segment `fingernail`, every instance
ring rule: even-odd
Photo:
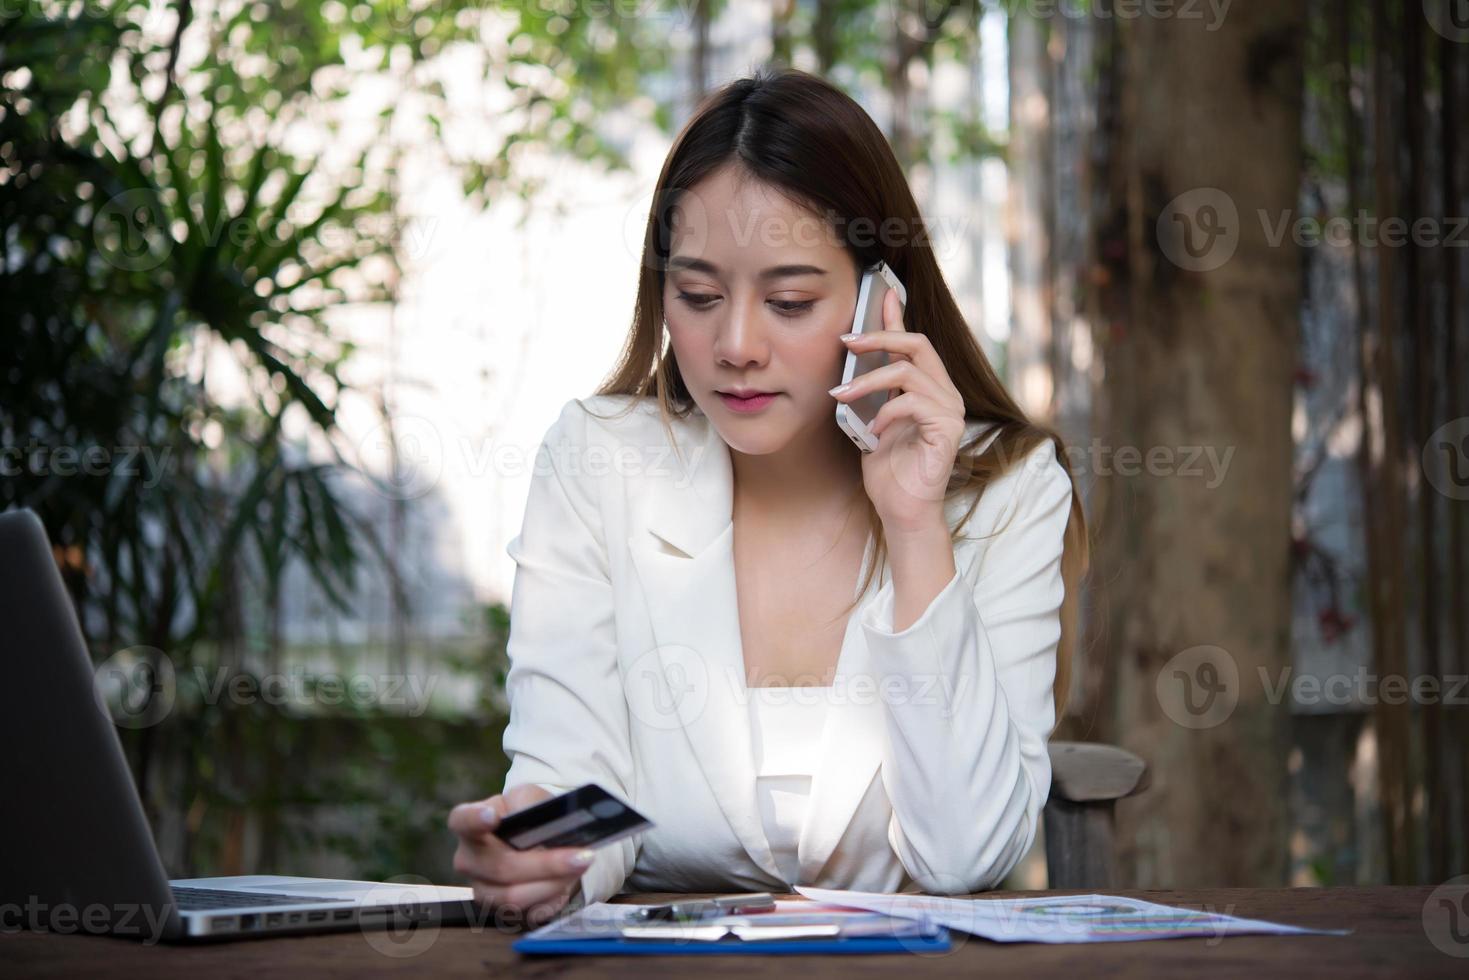
[[[838,395],[847,392],[850,388],[850,383],[839,385],[828,390],[830,395]]]
[[[860,337],[861,333],[847,333],[839,336],[842,341],[851,341]]]
[[[595,858],[595,852],[591,849],[583,849],[571,857],[570,862],[574,867],[581,868],[589,867],[593,862]]]
[[[495,826],[499,821],[499,815],[497,809],[487,806],[481,809],[480,814],[482,822],[488,826]]]

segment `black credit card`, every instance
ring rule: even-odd
[[[589,783],[546,801],[508,815],[502,819],[493,833],[514,849],[523,850],[538,846],[557,847],[588,846],[608,843],[652,827],[652,822],[596,784]]]

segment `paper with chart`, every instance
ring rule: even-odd
[[[1230,935],[1344,935],[1352,931],[1313,929],[1240,918],[1208,908],[1173,907],[1125,897],[1092,894],[1077,896],[966,899],[924,895],[872,893],[796,886],[797,893],[817,901],[859,908],[905,918],[924,918],[958,931],[1001,942],[1084,943],[1191,937],[1218,940]]]

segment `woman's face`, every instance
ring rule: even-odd
[[[674,218],[663,300],[672,348],[688,392],[733,450],[757,456],[778,451],[799,435],[834,427],[835,400],[827,391],[839,382],[846,350],[839,336],[851,329],[859,281],[857,263],[822,218],[792,203],[771,185],[737,177],[725,167],[689,190]],[[770,393],[774,397],[743,403],[720,393],[748,390]]]

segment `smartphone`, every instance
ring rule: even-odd
[[[598,785],[589,783],[551,799],[505,816],[493,833],[517,851],[537,847],[600,846],[653,827],[651,821]]]
[[[882,309],[887,292],[897,292],[901,306],[906,308],[906,289],[886,262],[879,262],[863,272],[851,332],[856,333],[878,332],[884,330]],[[836,422],[862,452],[874,452],[878,446],[878,439],[869,431],[878,411],[887,400],[889,388],[870,393],[852,402],[838,402],[836,409]],[[848,348],[841,381],[845,384],[890,362],[887,351],[873,351],[859,354]]]

